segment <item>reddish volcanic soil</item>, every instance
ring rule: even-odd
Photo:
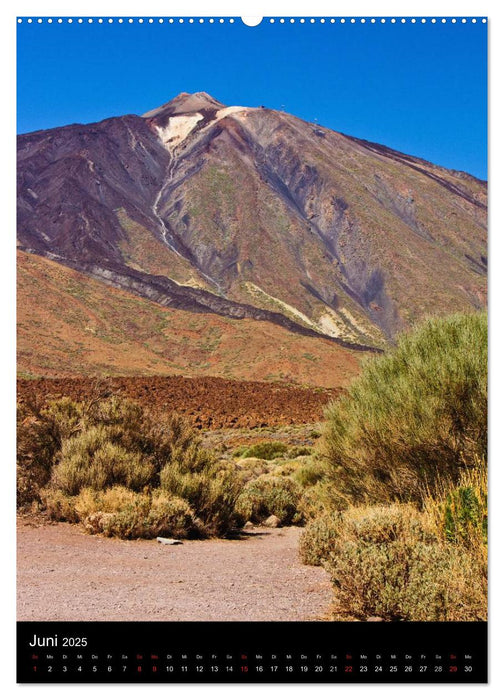
[[[33,396],[44,399],[68,396],[75,400],[87,400],[94,396],[116,394],[135,400],[152,410],[167,412],[175,411],[187,417],[195,427],[206,429],[236,428],[252,428],[282,425],[296,425],[316,422],[322,419],[325,405],[339,395],[342,390],[332,389],[303,388],[285,385],[259,382],[227,380],[213,377],[191,378],[173,376],[169,377],[118,377],[99,380],[91,378],[29,379],[17,379],[18,400],[23,401]]]

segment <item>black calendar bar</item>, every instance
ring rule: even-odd
[[[255,622],[19,622],[17,632],[17,680],[21,683],[123,682],[127,683],[214,682],[249,683],[265,682],[406,683],[487,683],[487,624],[482,622],[466,623],[370,623],[304,622],[295,623]]]

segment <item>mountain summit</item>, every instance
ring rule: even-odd
[[[211,109],[215,110],[221,109],[226,106],[216,100],[206,92],[199,92],[191,94],[183,92],[162,106],[148,112],[143,115],[144,119],[159,116],[163,116],[168,117],[174,115],[191,113],[203,110]]]
[[[382,348],[400,331],[426,315],[480,308],[486,304],[486,183],[464,173],[451,171],[377,144],[357,139],[270,109],[223,105],[205,92],[183,93],[142,117],[132,115],[22,135],[18,140],[18,238],[21,248],[157,302],[195,312],[207,311],[236,318],[254,318],[279,324],[296,333],[323,336],[346,346]]]

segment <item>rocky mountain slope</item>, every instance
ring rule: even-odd
[[[166,307],[121,289],[112,288],[82,273],[40,256],[18,251],[17,266],[17,366],[20,377],[75,377],[81,375],[109,375],[132,376],[179,375],[195,377],[211,376],[225,379],[285,382],[324,387],[345,387],[358,373],[362,353],[343,348],[326,338],[300,335],[274,323],[258,320],[228,318],[212,313],[197,313]]]
[[[274,323],[293,333],[328,339],[355,348],[383,347],[400,330],[428,314],[481,308],[486,302],[486,183],[464,173],[449,171],[422,160],[306,122],[285,113],[264,108],[226,107],[205,93],[183,94],[143,116],[114,117],[96,124],[68,126],[19,136],[18,150],[18,238],[20,249],[48,258],[101,281],[164,305],[187,311]]]

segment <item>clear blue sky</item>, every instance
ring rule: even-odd
[[[487,166],[487,25],[480,23],[392,24],[330,24],[270,24],[266,19],[256,28],[246,27],[238,18],[234,24],[170,24],[126,23],[60,24],[18,24],[18,133],[22,133],[78,122],[90,122],[128,113],[141,114],[165,102],[181,92],[206,91],[225,104],[278,108],[344,133],[374,141],[450,168],[464,170],[486,180]]]

